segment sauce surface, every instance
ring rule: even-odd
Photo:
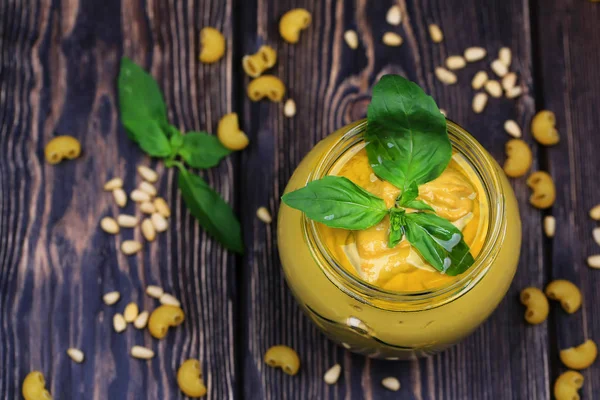
[[[388,248],[387,244],[389,224],[387,215],[379,224],[362,231],[353,231],[331,228],[318,223],[318,228],[321,238],[339,264],[368,283],[388,290],[401,291],[417,291],[430,289],[445,285],[459,278],[448,276],[438,271],[425,261],[404,237],[395,248]],[[437,215],[447,219],[460,229],[474,257],[478,255],[484,243],[488,225],[487,200],[482,186],[474,170],[460,154],[454,153],[448,166],[438,178],[419,187],[419,199],[433,207]],[[330,175],[344,176],[363,188],[384,200],[388,208],[392,207],[401,191],[390,183],[380,180],[374,173],[369,164],[367,155],[364,149],[365,144],[361,143],[347,152],[332,168]]]

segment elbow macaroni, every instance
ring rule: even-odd
[[[258,101],[267,96],[272,102],[278,102],[282,100],[285,94],[286,90],[285,86],[280,79],[272,75],[264,75],[252,80],[249,84],[247,90],[248,97],[253,101]]]
[[[306,9],[296,8],[285,13],[280,20],[279,29],[281,37],[286,41],[293,44],[298,42],[301,31],[309,26],[311,22],[311,14]]]
[[[539,324],[545,321],[549,312],[549,306],[547,298],[542,291],[534,287],[528,287],[521,291],[520,298],[521,303],[527,307],[525,314],[525,320],[531,324]]]
[[[52,397],[48,390],[45,387],[45,381],[44,377],[42,373],[38,371],[31,371],[25,378],[22,385],[22,394],[25,400],[52,400]]]
[[[521,177],[528,171],[532,164],[532,153],[527,143],[520,139],[511,139],[506,144],[505,149],[507,156],[507,160],[506,160],[503,168],[507,176],[514,178]]]
[[[551,207],[554,203],[555,199],[555,186],[551,176],[547,173],[543,171],[538,171],[531,174],[527,180],[527,185],[531,188],[533,192],[529,199],[531,204],[537,208],[543,209]]]
[[[213,63],[222,58],[225,52],[225,38],[217,29],[210,27],[204,27],[200,33],[200,38],[202,49],[198,59],[204,63]]]
[[[53,164],[57,164],[64,159],[76,159],[81,153],[81,144],[77,139],[71,136],[58,136],[49,141],[45,148],[45,157],[48,163]]]
[[[219,140],[227,149],[235,151],[243,149],[248,146],[249,142],[247,135],[239,129],[238,117],[236,113],[230,113],[223,116],[218,123],[217,132],[217,136]]]
[[[157,339],[161,339],[165,337],[170,327],[174,327],[179,325],[184,322],[185,316],[183,310],[179,307],[171,305],[161,305],[152,312],[148,321],[148,328],[152,336]]]
[[[556,118],[553,112],[546,110],[542,110],[536,114],[532,120],[531,127],[532,134],[534,137],[540,144],[548,146],[557,144],[559,142],[560,138],[559,134],[555,126],[556,122]]]
[[[573,371],[567,371],[560,375],[555,382],[554,389],[554,395],[557,400],[578,400],[581,398],[577,392],[583,385],[584,381],[584,377],[580,373]]]
[[[177,372],[177,382],[180,389],[186,396],[193,398],[198,398],[207,394],[207,390],[202,378],[202,373],[199,361],[195,359],[187,359],[180,367]]]
[[[265,354],[264,359],[265,363],[272,367],[281,368],[287,375],[294,375],[298,372],[300,365],[300,361],[298,355],[295,350],[287,346],[280,345],[270,347]]]
[[[572,282],[565,280],[555,280],[546,286],[545,292],[548,298],[560,301],[562,308],[569,314],[573,313],[580,308],[582,301],[582,296],[580,290]]]
[[[258,77],[266,70],[274,66],[277,60],[277,55],[276,50],[269,46],[263,44],[255,54],[247,55],[242,58],[242,65],[244,70],[249,76],[254,78]]]
[[[588,339],[588,340],[578,346],[565,349],[560,351],[559,356],[564,365],[571,369],[580,370],[587,368],[594,362],[597,356],[597,347],[594,341]]]

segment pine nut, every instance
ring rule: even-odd
[[[600,254],[596,254],[598,255],[593,255],[588,257],[587,260],[588,265],[592,268],[599,269],[600,269]]]
[[[151,221],[154,227],[157,232],[162,232],[166,231],[168,227],[168,223],[166,219],[159,213],[153,213],[151,217]]]
[[[106,305],[112,305],[119,301],[120,297],[120,293],[117,291],[112,291],[114,292],[109,292],[103,295],[103,300]]]
[[[144,192],[148,194],[149,196],[153,197],[157,195],[157,190],[155,186],[150,183],[146,181],[144,181],[139,184],[139,189]]]
[[[69,357],[74,361],[78,363],[82,363],[84,360],[84,354],[80,349],[74,348],[68,348],[66,352]]]
[[[435,74],[438,79],[442,82],[449,85],[451,84],[455,84],[457,82],[457,78],[455,74],[448,70],[442,67],[436,67],[435,70]]]
[[[512,53],[509,47],[502,47],[499,51],[499,60],[508,68],[510,67],[512,59]]]
[[[151,199],[150,195],[143,191],[139,189],[136,189],[131,192],[130,197],[133,201],[138,202],[146,202],[151,200]]]
[[[505,75],[502,79],[502,86],[505,91],[507,91],[511,89],[515,86],[517,80],[517,76],[515,72],[510,72]]]
[[[466,62],[464,58],[462,56],[454,55],[455,56],[451,56],[446,59],[446,66],[451,70],[455,70],[464,68],[466,66]]]
[[[591,218],[594,220],[600,220],[600,204],[599,204],[595,206],[589,211],[590,218]]]
[[[151,220],[147,218],[142,222],[141,227],[141,231],[145,239],[150,242],[154,241],[156,237],[156,230]]]
[[[139,313],[139,309],[137,304],[133,302],[128,304],[125,308],[123,315],[126,322],[131,323],[136,319]]]
[[[484,87],[487,92],[493,97],[498,98],[502,96],[502,90],[501,86],[499,82],[494,80],[490,80],[485,83]]]
[[[122,188],[123,184],[123,180],[120,178],[112,178],[111,180],[107,181],[104,185],[104,190],[107,191],[112,191],[119,188]]]
[[[291,118],[295,116],[296,112],[296,105],[294,100],[293,99],[289,99],[285,102],[284,107],[284,115],[289,118]]]
[[[344,39],[347,45],[352,49],[357,49],[358,47],[358,36],[355,30],[347,30],[344,34]]]
[[[520,86],[516,86],[511,89],[506,91],[506,97],[510,99],[516,98],[522,95],[522,89]]]
[[[600,227],[596,227],[598,228],[594,228],[592,232],[593,237],[596,243],[600,246]]]
[[[488,97],[486,93],[480,92],[475,95],[473,99],[472,106],[473,110],[475,113],[480,114],[484,110],[488,100]]]
[[[324,380],[327,384],[331,385],[335,384],[338,380],[341,372],[341,366],[340,364],[336,364],[330,368],[324,375]]]
[[[123,332],[126,328],[127,324],[122,314],[118,313],[116,313],[113,317],[113,327],[115,331],[115,332],[119,333]]]
[[[554,237],[556,228],[556,221],[554,217],[552,216],[546,216],[543,223],[544,227],[544,231],[547,237],[551,238]]]
[[[387,377],[382,380],[382,385],[389,390],[394,391],[398,391],[400,388],[400,383],[398,379],[394,377]]]
[[[469,62],[473,62],[481,60],[487,55],[487,51],[484,48],[480,47],[468,47],[464,52],[464,58]]]
[[[396,33],[392,32],[386,32],[383,36],[382,41],[385,45],[395,47],[400,46],[403,42],[403,40],[401,36]]]
[[[155,212],[156,212],[156,208],[153,203],[149,202],[142,202],[140,205],[140,211],[145,214],[151,214]]]
[[[122,227],[129,228],[136,227],[139,221],[138,218],[132,215],[122,214],[120,214],[117,218],[118,225]]]
[[[491,64],[491,68],[497,76],[502,77],[503,77],[508,73],[508,69],[506,65],[501,61],[497,59],[498,60],[494,60]]]
[[[161,296],[160,297],[159,302],[164,305],[171,305],[179,307],[181,306],[181,304],[179,300],[170,294],[166,293],[165,293]]]
[[[153,203],[155,207],[157,212],[166,218],[169,218],[171,214],[171,211],[168,205],[165,200],[161,197],[156,197],[158,198],[155,198]]]
[[[113,197],[116,203],[119,207],[125,207],[127,203],[127,196],[124,190],[120,188],[119,188],[112,191]]]
[[[440,109],[440,113],[444,115],[446,118],[447,116],[447,111],[444,109]]]
[[[133,346],[131,349],[131,356],[138,359],[152,359],[155,355],[154,351],[148,348],[141,346]]]
[[[440,27],[436,24],[430,24],[428,27],[429,32],[431,39],[434,43],[439,43],[443,41],[443,33]]]
[[[100,224],[101,228],[106,232],[112,234],[118,234],[120,230],[119,226],[116,220],[110,217],[105,217],[101,219]]]
[[[257,210],[256,214],[259,219],[263,222],[269,225],[272,221],[272,217],[270,213],[266,207],[261,207]]]
[[[520,128],[518,124],[513,120],[506,120],[504,124],[504,128],[507,133],[513,137],[518,138],[522,137],[522,133]]]
[[[146,289],[146,294],[151,297],[158,299],[160,299],[163,294],[164,294],[164,290],[160,287],[155,285],[148,285]]]
[[[149,312],[147,311],[142,311],[136,318],[133,323],[134,327],[138,329],[143,329],[146,327],[148,320],[149,316]]]
[[[481,89],[488,80],[488,76],[486,72],[484,71],[480,71],[475,74],[475,75],[472,80],[471,85],[473,89],[477,90]]]
[[[142,245],[140,242],[133,240],[127,240],[122,242],[121,247],[121,251],[126,255],[132,255],[138,252],[142,249]]]
[[[387,23],[394,26],[398,26],[401,22],[401,16],[402,18],[400,7],[397,5],[393,5],[388,11],[386,15],[386,19]]]
[[[139,174],[141,175],[143,179],[151,183],[155,183],[158,179],[158,174],[153,170],[148,167],[141,165],[137,168]]]

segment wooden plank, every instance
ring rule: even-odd
[[[131,399],[136,398],[184,398],[176,386],[175,372],[182,361],[192,356],[201,358],[211,399],[234,398],[237,394],[234,348],[236,289],[234,258],[203,233],[180,200],[174,170],[166,170],[161,163],[150,160],[128,139],[118,120],[115,84],[122,53],[151,70],[164,91],[172,122],[185,130],[213,130],[220,116],[229,111],[232,98],[232,52],[217,64],[206,66],[198,62],[200,28],[209,25],[222,29],[232,46],[232,1],[159,1],[87,2],[3,2],[0,7],[2,38],[0,135],[0,294],[0,399],[18,399],[21,383],[28,371],[41,369],[55,398]],[[117,251],[122,239],[142,236],[130,230],[116,237],[107,236],[98,226],[101,217],[119,213],[109,194],[102,192],[103,182],[114,176],[122,176],[129,191],[140,180],[135,171],[139,163],[156,167],[161,176],[158,187],[172,207],[171,228],[138,256],[126,257]],[[161,342],[131,327],[119,336],[112,330],[112,316],[130,301],[135,301],[144,309],[152,310],[158,303],[143,293],[147,284],[158,284],[181,299],[188,320]],[[84,149],[82,158],[53,167],[43,159],[43,146],[58,133],[78,136]],[[235,160],[229,159],[219,167],[203,175],[229,201],[234,201]],[[156,358],[148,363],[128,356],[131,345],[146,345],[156,350]],[[77,366],[64,352],[70,346],[80,347],[87,354],[85,363]],[[115,307],[103,305],[101,294],[116,289],[123,295]],[[135,212],[131,203],[125,211]]]
[[[590,219],[588,212],[593,205],[600,203],[600,188],[597,183],[600,160],[597,153],[600,148],[600,138],[597,133],[600,122],[598,93],[600,89],[600,80],[597,73],[597,66],[600,61],[597,45],[600,36],[597,23],[600,18],[600,4],[587,2],[563,1],[554,0],[543,4],[538,4],[536,15],[538,29],[539,53],[540,90],[545,101],[537,107],[555,111],[561,139],[559,144],[546,150],[546,161],[543,166],[554,178],[557,190],[556,204],[546,213],[554,215],[557,221],[556,237],[550,242],[551,279],[568,279],[580,287],[583,295],[583,308],[571,315],[564,312],[557,303],[552,305],[550,318],[556,327],[551,331],[553,360],[552,380],[567,369],[558,359],[558,349],[576,346],[588,338],[600,343],[600,318],[598,314],[600,274],[586,265],[586,256],[600,253],[600,247],[592,240],[591,230],[599,225]],[[580,392],[582,398],[595,398],[600,390],[600,363],[596,362],[584,372],[585,383]]]
[[[275,244],[275,223],[266,226],[255,219],[254,212],[258,206],[267,205],[275,214],[279,204],[279,197],[295,167],[316,142],[338,128],[365,115],[372,84],[384,73],[399,73],[419,82],[449,112],[449,116],[472,132],[498,161],[504,160],[504,145],[508,138],[502,127],[505,119],[514,118],[522,125],[531,117],[533,110],[530,30],[527,0],[514,0],[482,5],[476,1],[398,1],[404,14],[402,27],[391,27],[385,23],[385,14],[392,2],[342,1],[244,1],[242,13],[243,53],[253,53],[263,42],[273,45],[279,50],[279,61],[273,73],[283,79],[297,104],[298,113],[292,120],[283,117],[281,104],[253,103],[244,98],[243,113],[244,126],[253,143],[242,155],[243,224],[249,249],[242,280],[245,284],[243,299],[247,312],[244,376],[244,392],[260,398],[337,398],[382,399],[399,396],[383,389],[379,380],[390,375],[399,377],[403,385],[401,398],[472,399],[520,398],[549,399],[547,323],[536,327],[525,326],[517,294],[523,287],[544,282],[543,243],[539,213],[527,205],[528,193],[523,178],[514,182],[522,214],[524,242],[520,266],[510,291],[493,316],[467,340],[446,352],[431,358],[413,362],[393,362],[367,359],[347,353],[326,340],[301,313],[284,283]],[[446,87],[435,79],[433,71],[448,55],[461,53],[467,46],[482,45],[491,53],[487,60],[491,62],[502,45],[512,47],[514,55],[514,67],[529,94],[516,101],[492,99],[482,116],[471,112],[471,78],[485,62],[458,72],[460,84]],[[304,364],[299,376],[291,378],[264,366],[261,356],[268,347],[281,342],[297,349]],[[313,13],[313,23],[296,45],[284,44],[276,29],[279,17],[292,7],[305,7]],[[337,386],[329,387],[322,380],[323,372],[337,361],[343,365],[344,373]],[[401,48],[386,47],[381,42],[382,34],[389,30],[399,32],[406,40]],[[427,35],[428,23],[439,23],[447,37],[441,45],[433,45]],[[342,36],[345,29],[356,29],[361,40],[359,48],[353,52],[345,45]],[[266,184],[256,189],[254,176],[260,176]]]

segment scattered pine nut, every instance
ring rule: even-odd
[[[589,211],[589,213],[590,217],[594,220],[600,220],[600,204],[599,204],[595,206]]]
[[[165,200],[161,197],[156,197],[158,198],[155,198],[153,203],[155,207],[157,212],[166,218],[169,218],[171,214],[170,208],[169,207]]]
[[[436,24],[431,24],[428,26],[429,34],[431,39],[434,43],[438,43],[442,42],[444,37],[441,28]]]
[[[391,6],[386,15],[386,19],[387,23],[391,25],[396,26],[400,25],[402,16],[400,7],[398,5],[394,5],[392,6]]]
[[[502,47],[499,51],[499,55],[498,59],[508,68],[510,67],[512,59],[512,53],[509,47]]]
[[[487,51],[484,48],[480,47],[468,47],[464,52],[464,58],[469,62],[473,62],[481,60],[487,55]]]
[[[131,323],[136,319],[139,313],[139,309],[137,304],[133,302],[130,302],[125,308],[123,315],[126,322]]]
[[[457,78],[455,74],[452,72],[442,67],[436,67],[435,70],[435,74],[438,79],[445,84],[450,85],[450,84],[454,84],[457,82]]]
[[[110,234],[118,234],[120,230],[120,228],[116,220],[110,217],[105,217],[101,219],[100,223],[101,229]]]
[[[166,293],[164,293],[160,298],[159,300],[161,304],[166,305],[172,305],[178,307],[182,306],[181,305],[180,301],[176,298],[170,294]]]
[[[139,219],[136,217],[132,215],[122,214],[120,214],[117,218],[118,225],[122,227],[129,228],[135,227],[139,223]]]
[[[458,55],[454,55],[447,58],[445,63],[447,67],[451,70],[455,70],[464,68],[466,66],[466,62],[464,58],[463,57]]]
[[[259,219],[263,222],[269,225],[272,221],[272,217],[270,213],[266,207],[260,207],[259,209],[258,207],[256,214]]]
[[[520,86],[516,86],[511,89],[506,91],[506,97],[510,99],[516,98],[522,95],[522,89]]]
[[[118,178],[113,178],[105,183],[104,186],[104,190],[107,191],[112,191],[116,189],[122,188],[123,184],[123,180],[122,179],[117,177]]]
[[[502,90],[501,86],[499,82],[495,80],[489,80],[485,83],[484,87],[487,92],[493,97],[497,98],[502,97]]]
[[[447,111],[444,109],[440,109],[441,114],[443,114],[446,118],[447,116]]]
[[[488,80],[488,76],[487,72],[483,71],[478,71],[474,76],[472,80],[471,85],[473,89],[477,90],[481,89]]]
[[[149,316],[149,312],[147,311],[143,311],[137,316],[133,323],[134,327],[138,329],[143,329],[146,327],[148,320]]]
[[[115,331],[115,332],[119,333],[123,332],[126,328],[127,324],[122,314],[118,313],[116,313],[113,317],[113,327]]]
[[[508,73],[508,69],[506,65],[501,61],[498,58],[491,63],[491,68],[497,76],[502,77],[503,77]]]
[[[117,291],[112,291],[114,292],[109,292],[103,295],[103,300],[106,305],[112,305],[119,301],[120,297],[120,293]]]
[[[394,391],[398,391],[400,388],[400,383],[398,379],[394,377],[387,377],[382,380],[382,385],[389,390]]]
[[[403,40],[401,36],[396,33],[392,32],[386,32],[383,36],[382,41],[385,45],[389,46],[396,47],[400,46],[403,42]]]
[[[592,232],[592,235],[596,243],[600,246],[600,227],[596,227],[598,228],[594,228]]]
[[[513,72],[508,72],[502,79],[502,86],[505,91],[507,91],[511,89],[515,86],[517,79],[517,74]]]
[[[151,214],[155,212],[156,212],[156,208],[153,203],[149,202],[142,202],[139,207],[141,212],[147,214]]]
[[[146,294],[151,297],[158,299],[160,299],[163,294],[164,294],[164,290],[160,287],[155,285],[148,285],[146,289]]]
[[[142,191],[146,193],[150,196],[153,197],[157,195],[157,191],[156,187],[152,184],[146,181],[140,182],[139,189]]]
[[[156,236],[156,230],[151,220],[147,218],[142,222],[141,226],[141,230],[142,234],[147,241],[151,242],[155,240]]]
[[[143,179],[151,183],[155,183],[158,179],[158,174],[153,170],[148,167],[141,165],[137,168],[139,174],[141,175]]]
[[[132,357],[140,359],[152,359],[155,355],[154,351],[148,348],[141,346],[133,346],[131,349],[130,353]]]
[[[132,255],[138,252],[142,249],[142,245],[140,242],[133,240],[127,240],[122,242],[121,247],[121,251],[126,255]]]
[[[482,92],[478,93],[473,97],[472,108],[475,113],[480,114],[484,110],[488,100],[488,95]]]
[[[295,117],[296,113],[296,104],[294,100],[290,98],[285,102],[284,107],[284,115],[289,118]]]
[[[127,196],[124,190],[120,188],[118,188],[112,191],[113,197],[116,203],[119,207],[125,207],[127,203]]]
[[[588,257],[587,260],[588,265],[592,268],[599,269],[600,269],[600,254],[596,254],[598,255],[593,255]]]
[[[159,213],[155,213],[151,215],[151,220],[152,224],[157,232],[162,232],[166,231],[168,227],[168,223],[166,219]]]
[[[358,36],[355,30],[347,30],[344,34],[344,39],[347,45],[352,49],[357,49],[358,47]]]
[[[506,120],[504,124],[504,128],[507,133],[511,136],[517,138],[521,138],[522,134],[521,130],[518,124],[513,120]]]
[[[341,372],[341,366],[340,364],[336,364],[330,368],[324,375],[324,380],[327,384],[331,385],[336,384],[338,380]]]
[[[151,200],[151,198],[149,194],[139,189],[136,189],[131,192],[130,197],[133,201],[138,202],[147,202]]]
[[[544,219],[543,223],[544,227],[544,231],[547,237],[551,238],[554,237],[556,228],[556,221],[554,217],[552,216],[546,216]]]
[[[74,361],[78,363],[82,363],[84,360],[84,354],[80,349],[74,348],[68,348],[66,352],[69,357]]]

